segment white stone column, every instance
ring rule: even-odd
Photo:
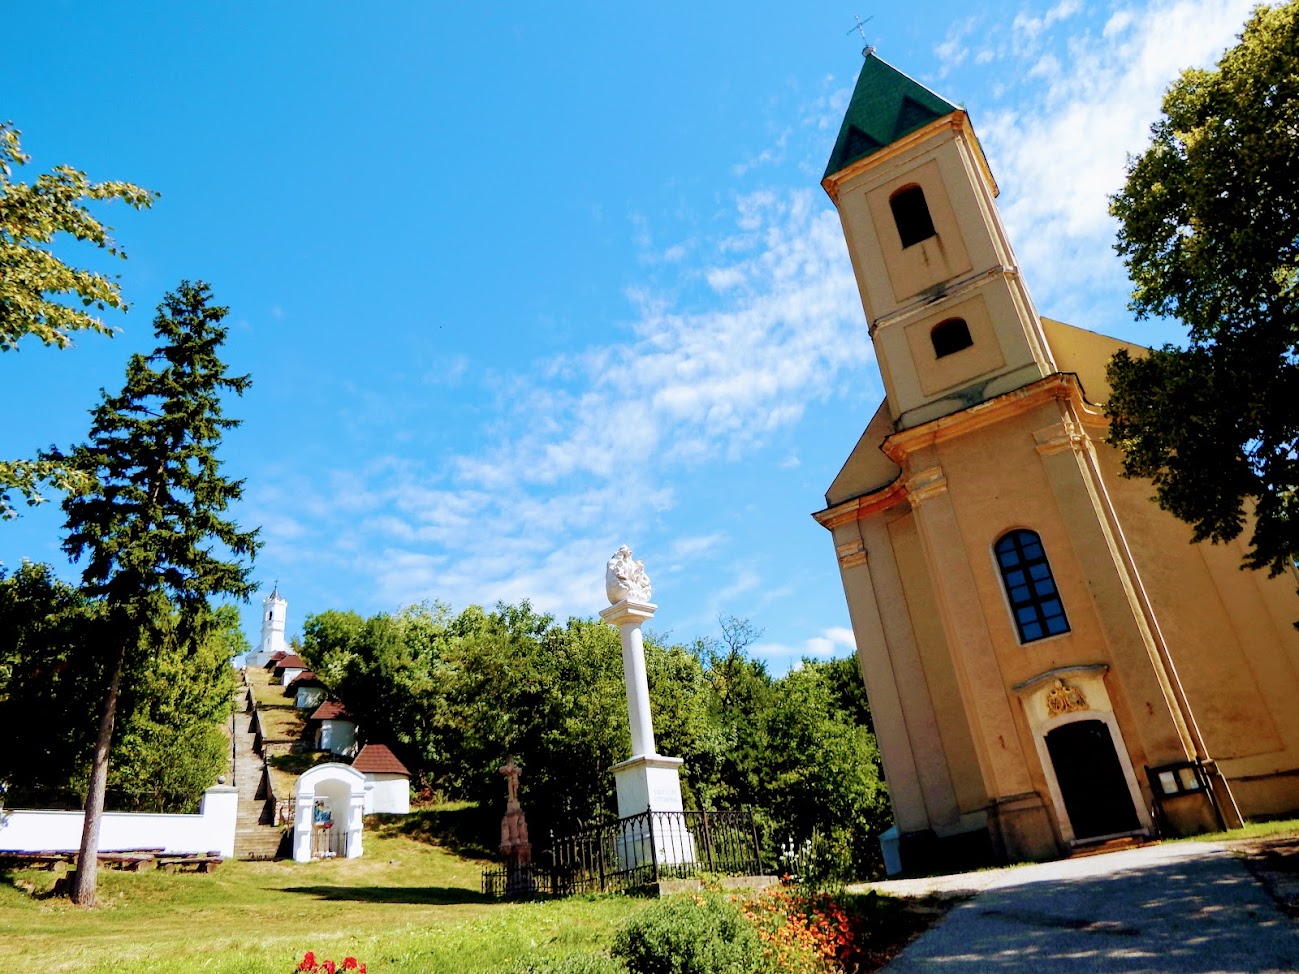
[[[600,612],[602,620],[619,628],[630,725],[632,752],[633,757],[656,754],[641,625],[652,617],[657,607],[652,604],[624,599]]]
[[[313,823],[314,793],[300,793],[295,798],[295,817],[293,833],[293,857],[296,862],[310,862],[312,858],[311,844]]]
[[[632,748],[631,758],[610,768],[615,778],[620,819],[642,818],[633,822],[624,822],[617,842],[618,856],[625,869],[654,862],[664,866],[695,862],[695,840],[686,828],[679,773],[683,760],[656,754],[641,625],[652,617],[657,607],[650,602],[650,583],[641,563],[632,560],[630,549],[623,545],[607,565],[606,590],[611,605],[599,613],[603,621],[619,628],[621,641]]]
[[[200,805],[200,815],[208,849],[220,852],[222,858],[233,858],[237,825],[238,791],[236,787],[220,784],[206,789]]]
[[[347,827],[346,854],[347,858],[356,858],[362,856],[363,848],[364,787],[354,787],[349,796],[347,815]]]

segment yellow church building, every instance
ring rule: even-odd
[[[896,821],[884,845],[891,871],[964,861],[1047,859],[1120,837],[1183,834],[1299,810],[1299,607],[1294,578],[1241,570],[1241,546],[1190,544],[1190,529],[1154,505],[1150,483],[1120,477],[1120,457],[1105,441],[1106,362],[1125,343],[1038,316],[996,209],[997,186],[966,113],[868,53],[822,183],[840,215],[886,394],[814,516],[832,534]]]

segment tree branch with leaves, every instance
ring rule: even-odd
[[[1117,246],[1135,286],[1132,306],[1139,316],[1175,317],[1188,327],[1188,347],[1163,346],[1147,356],[1117,355],[1110,364],[1109,441],[1123,451],[1124,474],[1152,479],[1160,505],[1193,527],[1195,541],[1231,542],[1254,520],[1244,564],[1276,574],[1292,566],[1299,548],[1299,232],[1299,0],[1254,10],[1236,46],[1228,50],[1214,70],[1186,70],[1168,91],[1147,151],[1130,161],[1126,186],[1111,199],[1111,212],[1121,221]]]
[[[10,123],[0,123],[0,352],[16,350],[21,340],[29,335],[49,346],[68,347],[76,331],[92,331],[111,336],[113,330],[98,313],[128,308],[116,277],[70,266],[53,252],[54,243],[64,237],[85,241],[120,259],[126,256],[111,236],[111,230],[91,212],[90,203],[119,199],[137,210],[150,207],[158,194],[124,181],[93,182],[80,170],[60,165],[29,183],[14,180],[15,171],[31,160],[22,150],[19,131]],[[40,503],[43,483],[65,492],[88,489],[84,476],[56,461],[0,460],[0,517],[14,517],[11,492],[24,496],[29,504]]]

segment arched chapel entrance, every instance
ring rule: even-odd
[[[1060,725],[1046,734],[1046,744],[1075,841],[1138,831],[1141,827],[1109,727],[1102,720],[1081,720]]]
[[[1065,845],[1113,836],[1154,830],[1105,685],[1106,664],[1064,666],[1041,674],[1011,688],[1020,700],[1033,737],[1057,823],[1058,839]]]
[[[365,787],[364,775],[351,766],[335,763],[315,765],[300,776],[295,787],[295,812],[293,830],[293,858],[299,862],[307,862],[314,858],[355,858],[362,854],[362,823]]]

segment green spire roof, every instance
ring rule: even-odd
[[[866,157],[931,122],[959,110],[955,106],[891,66],[871,52],[866,57],[825,173],[827,177]]]

